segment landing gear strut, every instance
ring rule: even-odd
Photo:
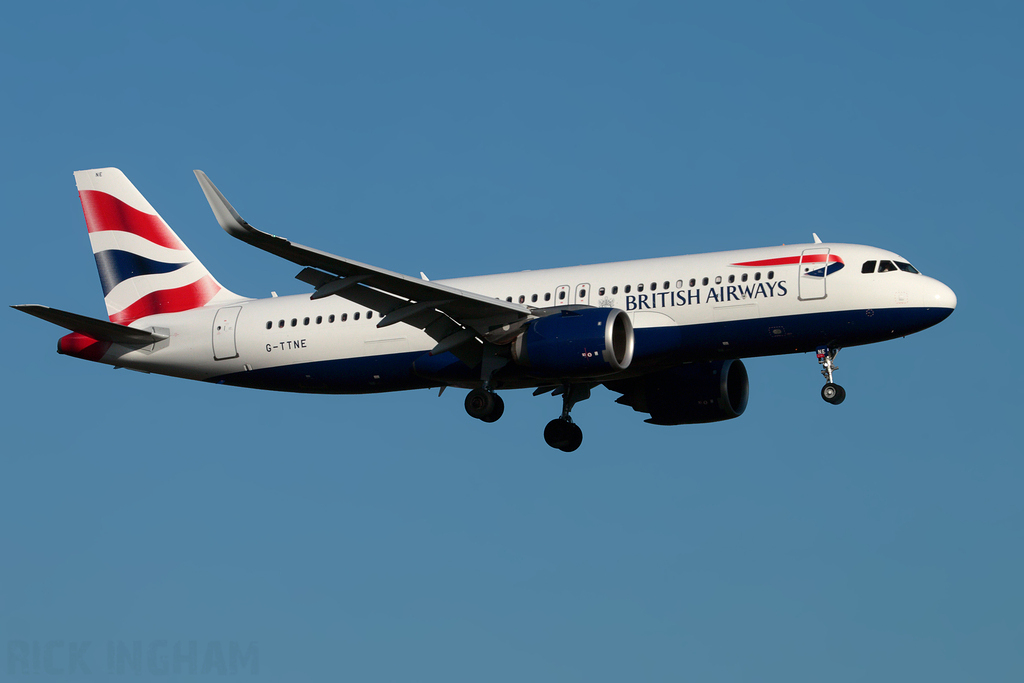
[[[509,362],[508,358],[503,357],[498,354],[495,347],[491,345],[483,355],[481,362],[481,375],[482,385],[470,391],[465,400],[465,409],[470,416],[488,423],[496,422],[502,415],[504,411],[504,402],[493,390],[493,379],[496,372]]]
[[[822,365],[821,373],[826,378],[826,382],[821,391],[822,398],[827,402],[834,405],[839,405],[845,400],[846,394],[845,389],[840,385],[833,383],[833,374],[838,368],[833,362],[840,349],[839,348],[831,349],[827,346],[819,346],[817,350],[817,355],[818,363]]]
[[[566,384],[554,393],[561,393],[563,400],[562,415],[548,423],[544,431],[545,442],[552,447],[567,452],[572,452],[579,448],[583,440],[583,433],[579,426],[574,423],[570,416],[570,411],[575,404],[590,397],[590,387],[586,385],[572,385]]]
[[[488,389],[476,388],[469,392],[465,400],[465,407],[468,414],[473,417],[489,423],[497,421],[502,415],[504,411],[504,403],[500,396]]]

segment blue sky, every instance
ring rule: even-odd
[[[190,170],[203,168],[253,225],[307,244],[401,272],[437,278],[810,241],[810,237],[888,247],[957,291],[960,306],[949,320],[915,337],[845,351],[836,359],[849,397],[839,408],[823,403],[814,354],[750,360],[751,400],[741,419],[713,425],[653,428],[602,388],[573,411],[587,436],[582,450],[567,456],[544,446],[540,430],[560,410],[558,400],[511,391],[502,421],[488,426],[464,415],[461,392],[324,397],[264,393],[118,371],[54,354],[59,329],[10,310],[0,317],[7,349],[0,507],[0,632],[5,658],[0,677],[24,678],[10,648],[51,645],[51,668],[66,671],[73,642],[96,680],[107,677],[106,645],[198,641],[200,668],[211,643],[257,643],[260,680],[447,681],[707,681],[1020,680],[1024,672],[1024,577],[1020,370],[1014,354],[1022,332],[1016,258],[1022,245],[1024,8],[1013,2],[824,3],[178,3],[10,7],[0,28],[6,257],[2,278],[6,303],[42,303],[100,318],[105,311],[71,172],[101,166],[119,166],[226,287],[251,296],[305,292],[294,266],[233,240],[218,228]]]

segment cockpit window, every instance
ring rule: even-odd
[[[893,262],[888,260],[882,260],[879,264],[878,271],[876,271],[880,273],[887,272],[896,271],[897,269]]]
[[[862,273],[872,273],[875,271],[876,261],[874,260],[869,260],[864,263],[862,267]]]
[[[906,272],[915,274],[919,274],[919,271],[910,264],[905,262],[896,261],[895,263],[899,270]]]

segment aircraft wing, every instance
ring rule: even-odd
[[[296,277],[317,289],[310,298],[315,299],[336,295],[376,311],[383,317],[377,327],[403,322],[423,330],[438,343],[430,353],[436,354],[451,350],[465,361],[478,354],[466,353],[466,345],[477,337],[484,339],[491,331],[523,321],[532,314],[529,307],[390,271],[301,245],[256,229],[243,219],[202,171],[194,170],[195,174],[221,227],[232,236],[304,267]]]

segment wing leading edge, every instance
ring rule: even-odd
[[[390,271],[301,245],[257,229],[244,220],[203,172],[195,169],[195,174],[219,224],[229,235],[304,267],[296,277],[316,288],[311,298],[316,299],[336,295],[378,312],[382,317],[378,328],[401,322],[422,330],[437,342],[431,354],[451,351],[468,364],[475,365],[480,359],[479,343],[473,343],[475,339],[486,340],[492,331],[524,321],[532,315],[529,307]]]

